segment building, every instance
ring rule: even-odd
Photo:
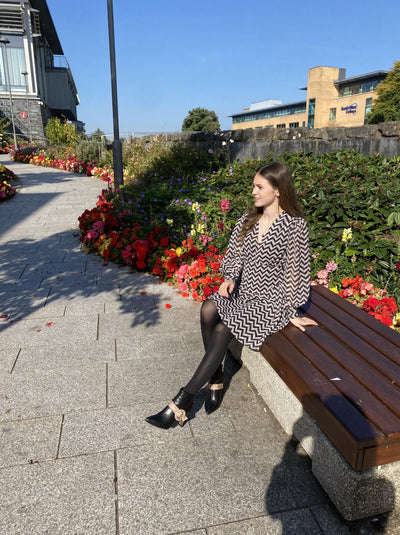
[[[61,45],[48,8],[46,0],[9,0],[0,2],[0,116],[11,118],[11,107],[13,111],[14,122],[17,136],[42,142],[45,137],[44,129],[49,119],[53,117],[64,118],[76,124],[78,130],[83,130],[83,124],[77,120],[77,106],[79,102],[78,94],[72,74]],[[11,86],[11,103],[9,92],[9,81]]]
[[[307,92],[306,100],[285,104],[278,100],[268,100],[251,104],[250,108],[244,110],[240,113],[232,115],[232,129],[255,128],[290,128],[303,127],[316,128],[349,126],[357,126],[364,125],[371,110],[372,102],[376,96],[375,89],[380,82],[385,79],[388,73],[387,71],[378,71],[348,78],[345,77],[345,69],[319,66],[309,69],[307,87],[301,88]]]

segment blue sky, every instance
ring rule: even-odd
[[[197,2],[191,0],[153,1],[114,0],[119,120],[121,133],[166,132],[180,131],[183,120],[191,108],[204,107],[217,112],[223,130],[232,127],[229,115],[240,112],[254,102],[269,99],[279,99],[287,103],[305,99],[305,92],[298,89],[307,85],[307,69],[319,65],[345,68],[347,77],[379,70],[390,70],[395,60],[400,60],[400,3],[396,0],[387,0],[381,3],[369,0],[337,0],[330,2],[319,0],[290,0],[275,2],[264,0],[204,0]],[[66,57],[70,65],[79,93],[78,119],[86,123],[86,132],[91,133],[98,127],[106,133],[113,132],[107,15],[107,0],[47,0],[48,5]]]

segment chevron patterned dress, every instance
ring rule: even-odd
[[[310,291],[310,261],[308,239],[308,229],[304,219],[290,216],[287,212],[283,211],[274,222],[260,243],[258,239],[258,222],[240,246],[237,239],[246,215],[239,220],[232,233],[225,257],[221,265],[221,270],[225,278],[235,281],[235,288],[229,298],[222,297],[218,292],[209,297],[215,302],[219,314],[224,324],[228,326],[237,340],[253,350],[259,350],[267,336],[280,330],[287,325],[290,319],[298,315],[297,309],[308,300]]]

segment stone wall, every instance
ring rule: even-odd
[[[23,138],[29,140],[31,130],[33,140],[41,142],[45,142],[46,138],[44,128],[47,122],[52,115],[49,109],[37,98],[29,98],[29,104],[27,104],[26,98],[15,98],[13,95],[13,108],[14,120],[17,137]],[[6,116],[10,117],[10,108],[9,99],[2,98],[0,101],[0,108]],[[21,118],[20,113],[23,112],[29,113],[30,118]],[[12,125],[10,125],[7,132],[12,135]]]
[[[170,134],[161,134],[157,136],[146,136],[132,141],[135,142],[143,140],[148,144],[155,138],[164,140],[167,145],[179,142],[195,143],[199,148],[217,150],[223,147],[230,151],[231,161],[262,158],[270,152],[279,154],[285,152],[291,153],[304,151],[313,153],[317,155],[337,150],[354,149],[365,155],[380,153],[390,158],[400,156],[400,122],[391,122],[377,125],[369,125],[358,127],[349,127],[310,129],[306,128],[286,129],[267,128],[258,130],[252,129],[245,129],[218,133],[200,132],[186,132]]]

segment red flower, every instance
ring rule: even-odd
[[[204,286],[203,290],[204,296],[209,297],[211,294],[212,296],[213,290],[208,286]]]
[[[170,309],[172,305],[170,304],[165,304],[165,308]]]

